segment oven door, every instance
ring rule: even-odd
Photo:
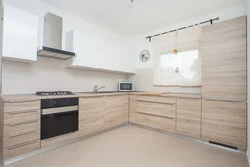
[[[46,111],[46,109],[43,111],[42,109],[41,122],[41,140],[42,140],[54,137],[65,134],[73,132],[78,131],[78,110],[71,111],[57,112],[52,112],[51,113],[52,109],[48,109],[51,111]]]

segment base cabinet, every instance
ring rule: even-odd
[[[135,121],[136,123],[158,129],[173,132],[177,131],[176,130],[176,99],[174,98],[161,97],[147,96],[139,96],[137,97],[136,110],[136,116]]]
[[[129,122],[134,123],[135,123],[136,111],[136,95],[128,95],[130,96],[129,101]]]
[[[178,99],[177,100],[177,114],[176,131],[177,133],[193,137],[198,138],[202,137],[201,136],[201,99],[188,99],[180,98]]]
[[[246,103],[244,102],[236,102],[218,101],[202,100],[202,139],[206,140],[220,143],[225,144],[231,146],[237,147],[242,149],[246,149]]]
[[[129,115],[128,116],[129,106],[129,95],[123,95],[119,96],[112,96],[106,97],[106,101],[105,116],[105,129],[107,129],[120,125],[124,123],[128,123]]]
[[[83,136],[94,133],[100,131],[104,129],[104,122],[105,102],[105,97],[101,96],[103,97],[80,98],[79,101],[79,136]]]

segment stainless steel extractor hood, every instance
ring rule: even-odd
[[[43,38],[43,46],[39,47],[38,50],[38,56],[49,57],[51,57],[61,59],[67,59],[75,57],[76,54],[73,52],[62,50],[62,27],[63,19],[60,17],[51,13],[47,13],[44,18]]]

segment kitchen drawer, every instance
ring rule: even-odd
[[[14,157],[22,154],[27,153],[29,152],[40,148],[40,140],[35,140],[31,141],[24,143],[13,146],[8,147],[4,149],[3,150],[3,159],[6,160],[6,159]]]
[[[137,96],[137,101],[151,102],[158,103],[163,103],[174,104],[176,103],[176,99],[174,98],[165,97],[151,96]]]
[[[100,116],[100,117],[91,118],[87,118],[80,121],[79,124],[79,136],[82,136],[94,133],[100,131],[104,130],[104,116]]]
[[[246,127],[246,102],[234,102],[218,101],[202,100],[202,137],[203,139],[220,143],[236,147],[243,149],[246,149],[246,134],[247,136]]]
[[[183,134],[185,135],[194,137],[199,138],[201,137],[201,99],[188,99],[181,98],[177,99],[177,118],[176,129],[177,133]]]
[[[25,131],[20,133],[16,133],[11,135],[5,136],[3,140],[3,144],[4,148],[8,148],[7,147],[16,145],[30,141],[36,140],[40,140],[40,130],[33,130],[29,131]]]
[[[144,114],[137,113],[136,116],[136,123],[139,124],[147,126],[158,129],[168,131],[175,132],[175,130],[176,120],[173,118],[167,118],[163,117],[155,116]]]
[[[29,121],[21,122],[17,123],[13,123],[5,124],[4,127],[4,136],[7,136],[13,134],[22,132],[27,131],[35,130],[40,129],[40,120],[33,120]]]
[[[11,123],[27,121],[32,120],[39,120],[40,118],[40,110],[26,110],[28,111],[24,111],[12,112],[4,113],[4,124],[8,124]]]
[[[121,104],[114,106],[111,107],[110,105],[110,107],[105,109],[105,114],[110,113],[114,113],[112,112],[117,113],[127,113],[127,115],[129,111],[129,107],[128,103],[124,103],[126,104]]]
[[[164,117],[171,118],[176,118],[176,104],[174,103],[158,103],[150,102],[138,101],[137,104],[136,108],[136,112],[139,113],[151,115]]]
[[[128,113],[125,113],[121,112],[123,113],[115,112],[111,112],[113,113],[109,113],[105,115],[105,129],[106,129],[120,125],[126,123],[128,123]]]
[[[36,100],[32,101],[21,101],[9,102],[5,102],[4,105],[4,112],[11,112],[15,111],[14,112],[30,110],[40,110],[40,100]]]

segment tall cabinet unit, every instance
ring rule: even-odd
[[[202,63],[202,98],[203,96],[202,105],[202,139],[210,141],[220,143],[239,148],[246,149],[246,74],[246,16],[241,17],[222,22],[212,25],[202,27],[200,51]]]
[[[38,16],[32,14],[18,9],[10,6],[5,5],[4,8],[4,15],[3,38],[3,59],[12,60],[23,62],[33,62],[37,60],[37,54],[38,32]]]

